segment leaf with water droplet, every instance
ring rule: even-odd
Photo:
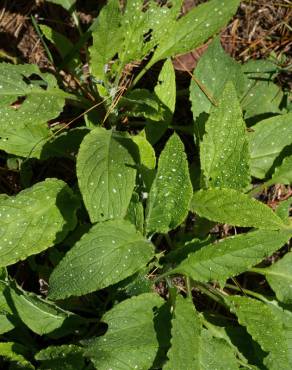
[[[245,123],[244,123],[240,106],[235,89],[232,83],[228,82],[225,87],[221,96],[218,107],[214,107],[211,111],[210,116],[206,124],[206,132],[201,143],[200,148],[201,167],[205,177],[207,187],[229,188],[240,190],[246,189],[250,183],[249,154],[248,141]]]
[[[159,346],[156,332],[154,326],[154,309],[158,309],[165,302],[157,294],[149,293],[145,293],[122,302],[118,304],[104,315],[101,321],[108,325],[108,329],[105,335],[92,339],[85,349],[85,353],[99,370],[107,370],[110,368],[114,370],[123,369],[150,369],[154,360]]]
[[[67,253],[53,272],[50,278],[50,282],[49,297],[55,299],[65,298],[73,295],[77,296],[86,294],[106,287],[116,283],[134,274],[147,265],[154,255],[153,245],[148,241],[136,230],[134,226],[127,221],[121,220],[108,221],[94,225],[87,234],[84,234],[80,240]]]
[[[167,31],[159,33],[159,44],[150,62],[151,65],[164,58],[188,52],[201,45],[206,40],[218,32],[221,28],[225,26],[236,11],[239,5],[240,1],[236,0],[230,0],[222,7],[222,0],[211,0],[194,8],[182,17],[179,17],[177,21],[168,22]]]
[[[290,370],[292,366],[291,350],[292,342],[292,314],[289,310],[284,310],[277,305],[275,301],[270,302],[267,300],[264,302],[253,298],[238,296],[230,296],[225,298],[226,303],[229,305],[231,310],[238,318],[239,323],[245,327],[254,340],[258,342],[263,350],[269,354],[264,360],[264,363],[269,370]]]
[[[274,73],[278,68],[272,60],[251,60],[242,65],[242,72],[246,75],[245,91],[241,102],[244,113],[244,119],[254,119],[258,120],[261,116],[270,113],[281,113],[280,107],[283,97],[283,93],[280,86],[277,86],[273,81],[273,77]]]
[[[73,194],[72,190],[63,181],[55,179],[48,179],[20,192],[15,196],[0,198],[0,267],[10,265],[18,261],[26,259],[30,255],[36,254],[60,242],[65,238],[69,231],[73,230],[77,221],[75,212],[79,205],[79,201]]]
[[[7,285],[5,291],[5,297],[14,315],[24,323],[30,330],[39,335],[50,334],[51,337],[56,338],[62,337],[74,332],[74,330],[81,326],[86,324],[86,321],[79,316],[60,308],[52,302],[42,298],[33,293],[26,292],[16,285],[16,284],[12,282]]]
[[[280,231],[258,230],[226,238],[216,243],[207,245],[196,252],[190,253],[186,259],[173,270],[170,272],[173,274],[181,273],[190,276],[193,280],[205,282],[212,281],[218,281],[223,288],[226,280],[246,271],[253,266],[259,263],[265,258],[271,255],[283,246],[289,240],[292,235],[292,231]]]
[[[268,206],[238,191],[231,189],[208,189],[195,192],[192,200],[191,207],[192,211],[197,212],[199,216],[204,217],[210,220],[231,225],[245,227],[253,227],[261,229],[279,230],[287,227],[283,220],[276,215]]]
[[[271,266],[264,268],[256,268],[255,271],[265,276],[265,277],[272,289],[275,293],[278,300],[285,304],[290,305],[292,304],[292,252],[288,252],[288,253],[284,255],[281,259],[275,262]]]
[[[38,67],[32,64],[18,65],[14,65],[0,62],[0,149],[12,154],[25,157],[29,156],[39,158],[42,147],[52,134],[48,127],[48,121],[57,117],[62,110],[65,102],[65,98],[71,97],[76,98],[60,89],[54,76],[48,73],[41,73]]]
[[[201,83],[205,90],[205,92],[200,88],[196,82],[192,80],[190,86],[190,97],[193,115],[196,125],[202,124],[198,132],[202,133],[204,128],[202,117],[207,117],[210,112],[213,105],[210,99],[210,96],[217,101],[221,97],[224,87],[228,81],[232,82],[236,90],[239,97],[243,94],[245,83],[245,77],[241,70],[241,66],[225,52],[221,45],[219,37],[216,37],[208,47],[207,51],[201,56],[194,71],[195,78]],[[229,107],[233,107],[231,103]],[[201,139],[200,135],[197,139]]]
[[[150,189],[155,175],[156,159],[155,153],[154,149],[147,139],[144,131],[140,131],[142,132],[138,135],[132,136],[132,139],[138,148],[139,154],[139,158],[137,158],[138,167],[138,171],[141,175],[145,186],[145,190],[148,192]]]
[[[180,370],[183,364],[183,369],[190,369],[195,370],[208,369],[212,363],[212,369],[223,370],[234,370],[239,369],[239,364],[237,363],[236,356],[232,348],[224,340],[212,337],[211,333],[203,328],[200,317],[191,301],[177,294],[175,303],[172,324],[172,332],[171,347],[167,354],[168,360],[162,370]]]
[[[166,144],[160,156],[157,173],[149,194],[147,205],[146,227],[148,232],[158,232],[165,233],[181,224],[187,216],[192,195],[192,187],[186,155],[184,151],[184,145],[177,134],[173,134]]]
[[[135,150],[134,145],[129,136],[125,133],[116,132],[98,127],[90,132],[84,139],[81,144],[77,159],[77,171],[78,181],[85,205],[90,216],[91,222],[98,222],[110,219],[122,219],[126,214],[131,198],[135,184],[136,174],[135,162],[130,151]]]
[[[288,185],[292,184],[292,155],[285,158],[279,167],[276,167],[275,171],[271,179],[266,182],[265,184],[266,186],[270,186],[276,184],[284,184]]]
[[[285,148],[291,145],[292,141],[292,113],[275,116],[261,121],[252,127],[252,131],[249,135],[250,143],[251,165],[251,170],[252,176],[262,179],[266,176],[269,170],[273,167],[273,163]]]
[[[156,122],[149,120],[146,125],[145,130],[148,140],[154,145],[161,137],[164,134],[172,120],[173,115],[175,110],[176,100],[176,80],[175,71],[171,59],[167,59],[162,68],[159,74],[157,84],[154,89],[155,94],[159,100],[163,105],[164,109],[164,116],[161,120]]]
[[[83,355],[84,349],[76,345],[70,344],[68,345],[54,346],[50,346],[40,351],[35,355],[35,359],[41,363],[41,369],[67,370],[85,369],[85,359]]]

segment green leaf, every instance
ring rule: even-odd
[[[150,91],[145,89],[134,89],[136,90],[129,91],[126,96],[121,98],[119,103],[122,108],[127,116],[132,117],[142,117],[154,121],[160,121],[164,119],[165,112],[165,108],[156,95]]]
[[[270,186],[279,183],[289,185],[292,183],[292,155],[290,156],[285,158],[280,166],[276,168],[274,173],[272,177],[269,181],[266,182],[266,186]]]
[[[247,136],[246,127],[242,117],[242,113],[235,89],[232,83],[227,83],[223,91],[218,107],[213,108],[206,124],[206,133],[200,146],[201,167],[204,173],[206,181],[208,187],[228,188],[242,190],[246,188],[250,183],[249,156],[248,140]]]
[[[0,334],[3,334],[13,329],[14,327],[14,323],[10,320],[12,313],[11,309],[10,308],[4,295],[4,292],[6,288],[6,284],[4,282],[0,281]]]
[[[50,301],[43,299],[35,294],[24,291],[14,284],[10,287],[7,287],[6,292],[7,301],[11,307],[14,314],[31,330],[38,335],[42,335],[52,333],[60,329],[56,334],[56,337],[58,337],[66,335],[85,322],[78,316],[63,310]]]
[[[207,51],[202,56],[199,60],[194,72],[194,76],[202,85],[209,96],[216,100],[221,96],[224,87],[228,81],[232,81],[238,93],[238,96],[241,96],[244,90],[245,82],[245,78],[241,70],[241,66],[225,52],[221,45],[219,37],[216,37],[208,47]],[[200,117],[202,119],[204,114],[209,114],[213,104],[207,96],[198,85],[198,84],[192,81],[190,87],[190,100],[191,100],[193,116],[195,121]],[[231,103],[230,106],[232,108]]]
[[[281,259],[274,263],[270,266],[266,268],[257,268],[253,270],[259,273],[265,275],[266,278],[269,284],[275,293],[278,300],[286,304],[292,304],[292,252],[290,252],[285,255]]]
[[[46,25],[39,25],[40,28],[45,37],[53,44],[62,58],[63,59],[65,58],[67,54],[71,51],[74,45],[67,37],[50,27]],[[78,58],[73,58],[68,64],[69,69],[73,71],[77,68],[80,63],[80,59],[79,61]]]
[[[4,200],[0,199],[0,266],[6,266],[25,259],[29,256],[40,252],[62,241],[69,231],[73,230],[76,224],[76,210],[79,205],[71,190],[63,181],[55,179],[49,179],[38,183],[32,187],[22,191],[18,195],[9,197]]]
[[[176,80],[175,71],[171,59],[167,59],[162,68],[158,77],[158,82],[154,89],[155,94],[163,105],[166,110],[164,119],[157,122],[154,122],[149,120],[146,125],[145,129],[148,140],[153,144],[157,142],[165,132],[171,122],[173,114],[175,110],[176,100]]]
[[[0,62],[0,149],[12,154],[25,157],[29,155],[35,157],[39,157],[42,145],[50,137],[50,132],[47,122],[52,119],[57,117],[63,108],[65,98],[71,96],[58,88],[57,82],[54,76],[46,73],[41,73],[36,65],[14,65]],[[36,75],[38,79],[34,79]]]
[[[58,158],[67,158],[73,160],[75,160],[76,155],[79,149],[80,145],[86,134],[90,131],[84,127],[79,128],[75,128],[65,132],[63,132],[59,135],[53,137],[45,143],[42,149],[41,154],[41,160],[46,160],[53,157]]]
[[[153,256],[153,247],[129,222],[121,220],[116,220],[97,224],[74,245],[55,269],[50,278],[50,297],[56,299],[63,298],[73,295],[83,295],[116,283],[130,276],[138,271],[145,266]]]
[[[266,205],[244,194],[232,189],[209,189],[207,190],[202,190],[194,193],[191,205],[192,211],[197,213],[199,216],[204,217],[210,220],[231,225],[245,227],[253,227],[261,229],[279,230],[286,227],[281,219]]]
[[[192,193],[192,187],[186,155],[184,151],[184,145],[177,134],[172,134],[160,156],[157,173],[149,194],[147,209],[146,227],[148,232],[158,232],[165,233],[181,224],[187,216]]]
[[[136,229],[143,234],[144,228],[144,210],[143,205],[139,198],[139,196],[137,193],[133,193],[131,201],[129,205],[125,219],[129,221],[134,225],[135,225]]]
[[[275,212],[282,220],[288,224],[290,224],[289,218],[291,205],[292,205],[292,199],[290,198],[280,202],[275,211]]]
[[[251,170],[253,176],[261,179],[264,178],[272,166],[275,160],[286,146],[291,145],[292,127],[291,123],[292,113],[288,113],[288,114],[276,116],[262,121],[253,126],[252,128],[254,132],[250,133]]]
[[[42,350],[35,355],[35,359],[41,363],[40,369],[49,370],[51,369],[56,370],[80,370],[85,368],[85,360],[83,356],[84,349],[75,345],[69,344],[70,345],[52,346],[48,347]]]
[[[126,214],[134,188],[136,175],[135,163],[128,149],[131,145],[131,139],[122,133],[115,132],[101,128],[96,128],[86,135],[81,144],[77,159],[77,172],[79,185],[83,198],[86,207],[92,223],[111,219],[123,218]]]
[[[150,369],[158,349],[158,343],[153,321],[154,317],[153,309],[162,306],[163,301],[157,294],[147,293],[126,300],[117,305],[103,316],[102,321],[108,324],[108,330],[105,335],[96,338],[91,341],[88,346],[85,353],[99,370],[107,370],[110,368],[113,370],[145,369]]]
[[[97,26],[92,34],[93,40],[93,45],[89,49],[90,53],[92,74],[98,79],[104,81],[105,79],[107,64],[115,55],[119,49],[122,39],[123,34],[120,29],[121,15],[119,1],[117,0],[109,0],[106,6],[103,7],[97,19]]]
[[[47,0],[45,1],[50,2],[61,6],[67,10],[71,10],[76,1],[77,0]]]
[[[235,355],[231,349],[224,340],[212,337],[208,331],[203,329],[198,313],[195,310],[192,302],[177,295],[174,313],[174,317],[172,321],[172,334],[171,347],[167,355],[169,360],[163,368],[163,370],[181,370],[183,365],[184,369],[198,370],[205,369],[230,370],[234,370],[239,368]]]
[[[236,11],[239,5],[239,0],[230,0],[223,5],[221,0],[212,0],[200,5],[190,11],[184,16],[179,18],[178,21],[170,23],[166,29],[165,28],[159,29],[159,44],[150,62],[152,65],[162,59],[176,55],[185,53],[197,47],[210,37],[221,30],[227,23]]]
[[[39,25],[40,28],[45,37],[51,42],[55,45],[62,58],[64,58],[71,49],[73,47],[73,43],[67,37],[50,27],[46,25]]]
[[[280,87],[273,83],[271,79],[272,72],[275,71],[275,65],[269,61],[263,60],[257,60],[259,61],[252,60],[242,66],[242,70],[248,78],[246,81],[245,93],[242,102],[242,106],[245,119],[270,113],[280,113],[281,111],[279,107],[283,98],[283,93]]]
[[[269,370],[290,370],[292,365],[292,343],[291,339],[292,325],[292,316],[291,312],[283,310],[274,303],[263,302],[247,297],[234,296],[232,297],[226,298],[226,302],[230,304],[232,312],[236,314],[241,325],[246,326],[247,330],[250,334],[260,345],[263,350],[270,353],[263,361]]]
[[[180,369],[183,363],[185,369],[199,369],[200,363],[199,349],[200,347],[200,336],[202,328],[201,322],[197,312],[196,313],[192,302],[179,295],[176,298],[174,314],[172,321],[172,329],[171,333],[172,337],[171,342],[171,347],[167,354],[168,360],[166,364],[163,368],[163,370],[176,370]]]
[[[283,246],[289,239],[292,235],[292,231],[281,231],[258,230],[224,239],[216,243],[205,246],[194,253],[190,253],[186,259],[170,273],[181,273],[190,276],[193,280],[205,282],[212,281],[219,281],[221,286],[224,286],[226,280],[231,277],[235,276],[246,271],[253,266],[259,263],[265,258],[271,255]]]
[[[138,167],[138,171],[142,177],[145,187],[145,188],[148,193],[150,189],[155,176],[156,159],[155,152],[151,144],[147,140],[145,136],[145,132],[141,131],[139,135],[132,136],[132,139],[137,146],[139,153],[139,159],[136,161],[139,163]]]
[[[163,65],[158,77],[158,82],[154,89],[156,95],[163,104],[164,106],[168,108],[169,115],[168,120],[171,120],[173,114],[175,110],[176,100],[176,82],[175,71],[171,59],[167,59]]]
[[[9,360],[10,363],[17,363],[25,369],[34,369],[34,367],[23,355],[26,351],[25,347],[17,343],[11,342],[1,342],[0,345],[0,357],[4,357],[5,359]]]

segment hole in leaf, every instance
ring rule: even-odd
[[[41,77],[36,74],[32,74],[29,76],[28,77],[23,75],[23,80],[27,85],[40,87],[41,88],[45,90],[47,90],[48,85],[46,81],[44,81]]]
[[[16,110],[18,110],[26,99],[28,97],[24,96],[18,96],[16,101],[15,101],[9,106],[12,108]]]
[[[151,29],[143,35],[143,39],[145,43],[148,42],[150,42],[152,39],[152,29]]]

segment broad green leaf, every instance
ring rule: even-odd
[[[175,71],[171,59],[167,59],[163,65],[158,77],[158,82],[154,89],[156,95],[163,104],[164,106],[168,108],[169,115],[168,119],[171,119],[172,115],[175,111],[176,97],[176,82]]]
[[[194,72],[195,78],[201,83],[205,90],[205,92],[193,81],[191,82],[190,89],[190,98],[192,105],[193,116],[195,121],[200,117],[202,119],[203,114],[209,114],[212,107],[212,103],[206,94],[206,93],[212,98],[216,100],[221,96],[223,88],[228,81],[232,81],[238,93],[238,96],[241,96],[244,90],[245,78],[241,70],[241,66],[225,52],[221,45],[219,37],[216,37],[208,47],[207,51],[202,56],[199,60]],[[232,108],[231,103],[230,106]]]
[[[41,362],[40,369],[47,370],[77,370],[81,370],[85,368],[85,360],[83,356],[84,349],[75,345],[69,344],[70,345],[52,346],[48,347],[42,350],[35,355],[35,359],[40,362]]]
[[[45,1],[50,2],[61,6],[67,10],[72,10],[73,5],[75,4],[76,0],[47,0]]]
[[[140,294],[153,292],[153,282],[152,280],[148,278],[149,268],[150,267],[146,267],[134,275],[123,281],[118,284],[118,289],[126,294],[130,297],[140,295]]]
[[[168,360],[166,364],[163,368],[165,370],[179,370],[183,363],[185,369],[199,369],[200,363],[199,349],[200,347],[200,336],[202,329],[202,325],[197,312],[196,313],[192,302],[179,295],[176,298],[174,314],[172,321],[172,328],[171,332],[172,336],[170,349],[167,354]]]
[[[290,198],[280,202],[275,211],[275,212],[282,220],[288,224],[290,223],[289,219],[290,211],[292,203],[292,199]]]
[[[241,101],[245,119],[270,113],[280,113],[281,111],[279,107],[283,98],[283,93],[280,87],[273,83],[271,78],[275,70],[275,66],[272,62],[265,60],[252,60],[242,65],[242,72],[244,72],[247,78],[246,81],[245,93]]]
[[[59,135],[53,137],[44,144],[42,149],[40,158],[43,160],[54,157],[59,158],[68,158],[74,161],[78,151],[81,143],[85,136],[85,135],[89,133],[88,129],[84,127],[75,128],[68,131],[64,132]]]
[[[174,273],[181,273],[190,276],[193,280],[205,282],[212,281],[219,281],[220,285],[224,286],[226,280],[247,270],[275,252],[283,246],[289,239],[292,235],[292,231],[289,232],[283,231],[258,230],[236,236],[226,238],[216,243],[205,246],[194,253],[190,253],[187,258],[171,272]]]
[[[60,329],[56,334],[57,337],[66,335],[85,322],[78,316],[63,310],[51,302],[40,297],[35,294],[23,291],[18,287],[14,287],[7,287],[6,294],[7,300],[14,314],[31,330],[38,335],[42,335],[52,333],[58,329]]]
[[[159,122],[164,119],[165,113],[165,108],[156,95],[150,91],[145,89],[134,89],[136,90],[129,91],[126,96],[121,98],[119,103],[125,113],[129,117],[142,117],[150,120]]]
[[[288,114],[276,116],[262,121],[252,127],[253,132],[250,133],[251,170],[253,176],[261,179],[264,178],[276,159],[284,148],[292,144],[292,113],[288,113]]]
[[[139,198],[139,196],[137,193],[133,193],[132,198],[129,205],[125,219],[129,221],[134,225],[135,225],[136,229],[143,234],[144,228],[144,210],[143,205]]]
[[[132,136],[132,139],[138,148],[139,154],[138,167],[138,171],[142,177],[145,187],[145,189],[148,193],[150,189],[155,176],[156,159],[155,152],[152,146],[146,138],[144,130],[138,135]]]
[[[232,83],[227,83],[223,91],[218,107],[213,108],[205,127],[206,133],[200,146],[201,167],[205,177],[207,187],[211,187],[228,188],[242,190],[246,188],[250,183],[249,156],[248,140],[247,136],[246,127],[242,117],[242,113],[235,89]]]
[[[286,304],[292,304],[292,252],[290,252],[285,255],[281,259],[274,263],[270,266],[266,268],[256,268],[252,270],[261,274],[265,275],[266,279],[276,295],[278,300]]]
[[[16,363],[20,365],[23,369],[34,369],[34,367],[24,356],[25,351],[26,353],[26,348],[21,345],[17,343],[11,342],[1,342],[0,345],[0,357],[3,357],[11,363]]]
[[[247,297],[234,296],[225,299],[230,305],[231,311],[237,315],[240,324],[246,327],[251,336],[258,342],[263,350],[269,353],[264,362],[269,370],[290,370],[292,365],[292,342],[291,338],[292,330],[292,316],[291,312],[283,310],[274,303],[263,302]]]
[[[157,142],[165,132],[171,122],[173,114],[175,110],[176,100],[176,80],[175,71],[171,59],[167,59],[162,68],[158,77],[158,82],[154,89],[154,92],[165,108],[165,115],[164,119],[157,122],[154,122],[150,120],[147,123],[145,129],[147,136],[148,140],[153,144]]]
[[[50,278],[50,297],[55,299],[64,298],[73,295],[83,295],[116,283],[132,275],[145,266],[153,256],[153,247],[129,222],[121,220],[116,220],[97,224],[74,245],[55,269]]]
[[[105,335],[96,338],[91,341],[85,353],[99,370],[122,370],[137,369],[142,370],[150,369],[155,358],[158,347],[157,335],[154,328],[154,315],[153,308],[159,308],[164,302],[157,294],[147,293],[126,300],[117,305],[103,316],[102,321],[108,325],[108,329]]]
[[[92,74],[98,79],[104,81],[106,72],[108,67],[107,63],[113,58],[119,49],[123,34],[120,29],[121,15],[119,1],[117,0],[109,0],[106,6],[103,7],[97,19],[97,26],[92,34],[93,38],[93,45],[89,48],[90,53]]]
[[[48,179],[38,183],[32,187],[22,191],[18,195],[10,197],[0,201],[0,266],[6,266],[25,259],[29,256],[40,252],[62,241],[69,231],[73,230],[76,224],[76,217],[75,213],[79,203],[69,187],[62,180],[52,179]]]
[[[77,159],[77,171],[79,186],[92,223],[112,219],[123,218],[126,214],[134,188],[136,175],[135,163],[128,149],[131,145],[131,139],[122,133],[115,132],[101,128],[96,128],[89,133],[84,139],[81,144]]]
[[[39,25],[40,28],[45,37],[53,44],[62,58],[64,59],[66,56],[72,49],[74,45],[67,37],[50,27],[46,25]],[[68,64],[69,69],[73,71],[76,69],[81,62],[77,58],[73,58]]]
[[[158,232],[165,233],[181,224],[187,216],[192,193],[192,187],[186,155],[184,151],[184,145],[177,134],[173,134],[166,144],[166,145],[160,156],[157,173],[149,194],[147,206],[147,213],[146,224],[147,232]]]
[[[239,5],[239,0],[230,0],[226,3],[224,3],[220,0],[212,0],[200,5],[190,11],[184,16],[179,18],[176,22],[169,24],[167,29],[160,30],[159,37],[159,44],[150,62],[152,65],[159,60],[176,55],[185,53],[199,46],[206,40],[219,31],[225,26],[236,11]]]
[[[16,65],[0,63],[0,149],[12,154],[25,157],[29,155],[35,157],[39,157],[40,151],[42,146],[49,137],[50,133],[47,122],[52,119],[57,117],[62,110],[66,98],[71,96],[58,88],[57,82],[54,76],[50,74],[40,72],[37,66],[29,64],[23,65]]]
[[[64,58],[71,49],[73,47],[73,43],[68,38],[47,25],[39,25],[40,29],[47,39],[55,45],[62,58]]]
[[[292,182],[292,155],[290,156],[285,158],[280,166],[276,168],[274,173],[272,177],[269,181],[266,182],[266,185],[269,186],[280,183],[283,184],[290,185]]]
[[[244,194],[232,189],[209,189],[207,190],[202,190],[194,193],[191,205],[192,211],[197,213],[199,216],[204,217],[210,220],[231,225],[245,227],[253,227],[261,229],[279,230],[286,227],[283,221],[266,205]]]
[[[174,313],[174,317],[172,321],[172,334],[171,347],[167,355],[169,360],[163,368],[163,370],[181,370],[183,365],[183,369],[194,370],[208,369],[227,370],[234,370],[239,368],[235,355],[231,349],[224,340],[212,337],[208,331],[203,329],[198,313],[195,310],[192,302],[177,295]]]

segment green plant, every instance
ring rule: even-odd
[[[271,61],[254,61],[241,65],[225,53],[216,36],[199,62],[190,86],[190,98],[194,121],[190,123],[175,122],[177,87],[171,58],[191,50],[218,32],[234,14],[239,4],[239,0],[211,0],[179,18],[181,1],[161,6],[153,1],[128,0],[122,8],[118,0],[109,0],[88,31],[81,32],[79,45],[84,45],[92,32],[93,44],[89,49],[90,61],[89,74],[84,77],[80,72],[82,63],[73,44],[63,36],[47,26],[35,24],[44,44],[53,43],[60,54],[59,64],[52,59],[54,73],[42,72],[34,65],[0,63],[0,149],[8,167],[19,173],[23,190],[15,195],[0,194],[0,356],[11,369],[161,369],[292,369],[291,341],[292,315],[291,252],[281,253],[292,234],[292,225],[289,217],[290,199],[280,202],[275,211],[254,196],[273,184],[291,184],[292,114],[288,112],[287,95],[272,80],[281,68]],[[143,88],[138,83],[151,67],[163,60],[156,85]],[[79,82],[76,89],[69,88],[59,73],[62,68]],[[73,13],[76,25],[80,28],[73,1],[55,1]],[[134,79],[127,79],[127,69],[143,62]],[[74,115],[67,120],[63,110],[65,104]],[[269,287],[258,284],[259,276],[264,276]],[[267,262],[280,250],[273,264]],[[222,225],[229,226],[224,238]]]

